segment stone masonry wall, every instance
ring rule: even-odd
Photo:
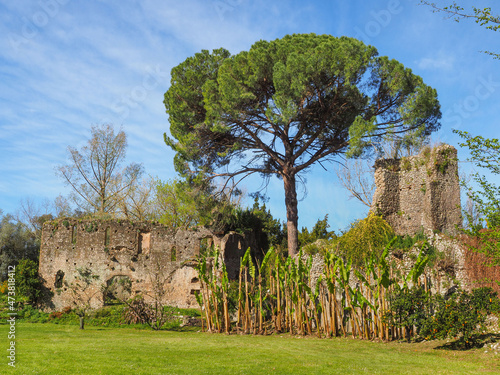
[[[43,228],[39,272],[43,280],[47,294],[45,305],[48,310],[60,310],[67,306],[73,306],[74,296],[70,286],[75,282],[78,268],[89,268],[98,278],[86,293],[93,295],[92,304],[94,308],[103,306],[103,294],[100,289],[103,286],[113,286],[115,292],[125,299],[141,293],[147,299],[154,295],[154,285],[161,285],[164,291],[163,302],[168,305],[185,308],[198,307],[195,294],[200,288],[194,261],[202,249],[214,245],[219,247],[223,258],[231,259],[237,256],[255,243],[251,234],[228,233],[223,237],[217,237],[205,228],[188,231],[179,230],[175,232],[159,224],[122,221],[87,221],[67,219],[45,224]],[[232,274],[238,273],[228,263],[228,271]]]
[[[433,149],[425,148],[419,155],[398,159],[380,159],[375,162],[375,178],[376,189],[373,199],[371,210],[383,216],[394,229],[397,234],[404,235],[413,235],[421,230],[455,234],[462,221],[460,202],[460,192],[457,161],[457,152],[454,147],[447,145],[442,145]]]

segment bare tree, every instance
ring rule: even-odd
[[[140,221],[157,219],[156,208],[155,210],[154,200],[157,182],[153,177],[149,176],[131,187],[127,195],[119,202],[118,207],[121,216],[123,216],[128,219],[136,220]]]
[[[68,199],[61,195],[60,195],[55,198],[53,205],[54,207],[54,212],[56,217],[68,217],[74,215],[74,213],[68,201]]]
[[[373,177],[374,172],[372,166],[374,160],[371,158],[366,160],[356,159],[347,159],[343,165],[340,165],[336,172],[338,178],[341,185],[350,192],[351,196],[357,199],[363,204],[370,208],[375,189],[375,185]],[[377,142],[372,142],[373,152],[372,154],[378,158],[387,158],[396,159],[416,155],[426,146],[430,144],[430,137],[425,135],[420,128],[407,133],[402,137],[389,133]]]
[[[396,159],[416,155],[426,146],[430,145],[430,136],[425,134],[422,129],[417,129],[408,132],[403,136],[398,136],[390,132],[378,141],[372,143],[377,158],[387,158]]]
[[[68,147],[70,164],[57,167],[57,171],[67,185],[71,186],[73,190],[72,199],[80,209],[88,212],[100,214],[112,214],[117,210],[119,203],[126,198],[139,179],[143,170],[142,165],[133,163],[120,170],[120,167],[125,158],[127,144],[126,135],[122,129],[115,135],[113,126],[109,124],[93,126],[91,130],[92,137],[80,151],[72,147]]]
[[[471,229],[481,224],[481,218],[484,216],[479,212],[477,204],[468,196],[463,210],[465,222],[464,225],[465,228]]]
[[[336,172],[340,184],[351,194],[351,198],[353,197],[360,201],[363,204],[370,207],[375,189],[375,185],[373,177],[373,170],[370,166],[370,160],[352,159],[347,159],[344,166],[340,164]]]
[[[49,200],[45,200],[40,203],[38,203],[30,197],[21,199],[19,209],[14,216],[16,220],[26,226],[26,227],[33,235],[35,239],[39,241],[41,237],[42,228],[45,221],[53,219],[52,210],[52,205]]]

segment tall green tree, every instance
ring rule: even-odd
[[[159,220],[162,224],[178,229],[187,229],[193,226],[200,225],[208,225],[210,222],[208,215],[212,206],[209,193],[205,194],[205,191],[194,184],[189,184],[189,182],[184,180],[173,180],[165,182],[161,181],[156,181],[155,205],[157,209]]]
[[[318,219],[316,223],[312,228],[311,232],[304,226],[299,234],[299,242],[300,246],[305,246],[303,245],[309,244],[321,239],[329,240],[336,237],[335,232],[333,231],[327,231],[330,226],[328,222],[328,214],[326,214],[323,220]]]
[[[343,154],[359,156],[370,143],[389,134],[396,136],[418,129],[426,135],[439,128],[440,108],[435,91],[400,63],[385,57],[379,57],[376,49],[352,38],[310,34],[295,34],[269,42],[260,40],[247,51],[232,55],[225,49],[197,53],[171,70],[171,86],[165,94],[164,102],[169,116],[171,138],[165,137],[166,143],[176,151],[175,165],[180,174],[203,173],[211,178],[222,177],[228,182],[237,183],[247,176],[257,173],[266,178],[277,175],[284,183],[289,255],[298,253],[298,234],[297,183],[311,166],[333,160]]]

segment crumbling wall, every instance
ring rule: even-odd
[[[376,161],[374,178],[376,186],[376,190],[373,198],[371,210],[380,215],[391,225],[397,234],[404,235],[413,235],[421,230],[428,232],[440,232],[455,235],[462,222],[460,200],[460,192],[457,161],[457,152],[454,147],[447,145],[442,145],[433,149],[425,148],[419,155],[397,159],[381,159]]]
[[[226,257],[232,258],[235,250],[231,244],[239,243],[241,248],[251,245],[251,235],[243,236],[233,232],[223,237],[218,237],[205,228],[187,231],[180,230],[174,231],[160,224],[123,221],[106,221],[65,219],[44,224],[40,254],[39,274],[42,278],[46,292],[45,306],[49,309],[58,310],[73,305],[74,297],[71,286],[75,281],[78,268],[88,268],[98,277],[91,292],[96,294],[91,303],[95,309],[103,305],[103,294],[99,288],[114,286],[115,292],[122,298],[132,297],[140,293],[148,299],[155,298],[155,286],[161,286],[164,292],[162,299],[165,304],[184,308],[197,307],[195,293],[201,288],[194,262],[200,251],[213,244],[217,245]],[[227,272],[235,273],[230,264]]]

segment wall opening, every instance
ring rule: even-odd
[[[150,232],[141,232],[140,234],[139,232],[138,245],[138,253],[148,254],[150,252],[151,234]]]
[[[65,275],[63,271],[62,270],[58,270],[55,276],[55,280],[54,285],[55,288],[61,288],[63,284],[64,275]]]
[[[196,278],[193,278],[191,279],[191,283],[198,283],[199,281],[199,279],[195,277]]]
[[[171,249],[171,261],[176,261],[177,255],[176,247],[174,245]]]
[[[105,232],[105,239],[104,244],[106,247],[109,246],[110,242],[110,227],[108,227],[110,226],[106,227]]]
[[[207,238],[202,238],[200,241],[199,250],[199,254],[202,255],[208,254],[213,248],[213,239],[210,237],[205,237]]]
[[[77,240],[77,226],[75,225],[72,226],[71,242],[72,244],[76,244]]]

